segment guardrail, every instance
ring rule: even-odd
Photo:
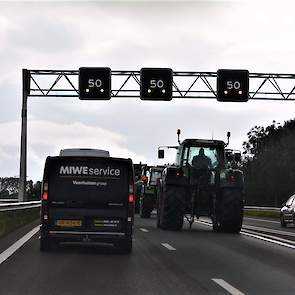
[[[18,199],[0,199],[0,204],[3,203],[17,203],[18,201]]]
[[[249,210],[265,211],[280,212],[280,209],[282,208],[274,207],[267,207],[251,206],[245,206],[244,209]]]
[[[0,203],[0,211],[5,211],[22,209],[26,209],[38,207],[41,205],[41,201],[29,201],[31,202],[27,202],[7,203]],[[267,211],[279,212],[281,208],[275,207],[268,207],[250,206],[245,206],[244,209],[248,210]]]
[[[32,201],[28,202],[24,202],[12,203],[7,203],[1,204],[0,202],[0,212],[3,211],[7,211],[22,210],[27,209],[36,208],[41,206],[41,201]]]

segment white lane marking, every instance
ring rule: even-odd
[[[228,283],[222,279],[214,278],[212,278],[213,281],[227,291],[231,294],[234,295],[244,295],[244,293],[243,293]]]
[[[211,226],[212,224],[212,223],[205,221],[199,220],[193,221],[196,223],[203,224],[207,226]]]
[[[254,234],[245,232],[241,232],[241,234],[251,237],[259,239],[265,241],[273,243],[278,245],[287,247],[293,249],[295,249],[295,245],[293,245],[286,243],[274,240],[270,238],[268,238]]]
[[[278,224],[281,222],[277,221],[267,220],[263,219],[248,217],[244,217],[245,220],[249,220],[260,221],[271,223],[274,223]]]
[[[160,244],[166,248],[171,251],[175,251],[176,249],[169,244],[167,243],[162,243]]]
[[[1,253],[0,254],[0,265],[12,255],[29,240],[39,231],[39,227],[40,227],[39,225],[33,229],[17,241],[13,244],[7,249]]]
[[[275,237],[275,240],[281,241],[286,243],[289,244],[295,245],[295,241],[285,239],[277,237]],[[263,233],[259,233],[262,237],[271,238],[269,239],[274,239],[274,237],[270,235]],[[243,232],[247,233],[251,233],[251,231],[243,230]]]
[[[295,249],[295,245],[291,245],[294,243],[293,241],[281,239],[277,237],[273,237],[268,235],[269,238],[264,237],[259,235],[250,233],[243,231],[241,231],[240,234],[251,237],[255,238],[268,242],[273,243],[278,245],[287,247],[293,249]],[[208,226],[212,226],[212,224],[208,222],[202,221],[194,221],[197,223],[203,224]],[[277,241],[279,240],[283,240],[287,242],[285,242]],[[263,235],[268,236],[262,233],[260,234]],[[289,244],[290,243],[292,244]]]
[[[141,231],[144,232],[148,232],[150,231],[144,228],[140,228]]]
[[[295,232],[284,231],[280,230],[271,229],[263,227],[252,226],[248,225],[243,225],[243,229],[256,230],[269,233],[274,233],[285,236],[295,237]]]

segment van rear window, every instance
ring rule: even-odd
[[[129,162],[118,159],[92,158],[83,158],[61,157],[59,158],[51,158],[47,166],[48,171],[47,171],[49,186],[49,201],[79,201],[79,203],[107,203],[111,202],[118,203],[124,203],[128,201],[128,182]]]

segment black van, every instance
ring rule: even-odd
[[[130,253],[132,249],[132,239],[134,216],[134,174],[132,160],[128,159],[105,157],[81,156],[59,156],[55,157],[47,157],[44,170],[42,193],[41,222],[40,235],[40,251],[50,250],[53,245],[62,242],[95,242],[110,243],[126,252]]]

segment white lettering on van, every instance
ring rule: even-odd
[[[90,168],[87,166],[61,166],[59,172],[60,175],[86,175],[105,176],[116,176],[116,177],[120,176],[121,172],[121,170],[120,169],[110,168],[109,166],[106,168]]]
[[[61,166],[60,169],[60,174],[70,174],[70,171],[68,166],[64,167],[65,166]]]

